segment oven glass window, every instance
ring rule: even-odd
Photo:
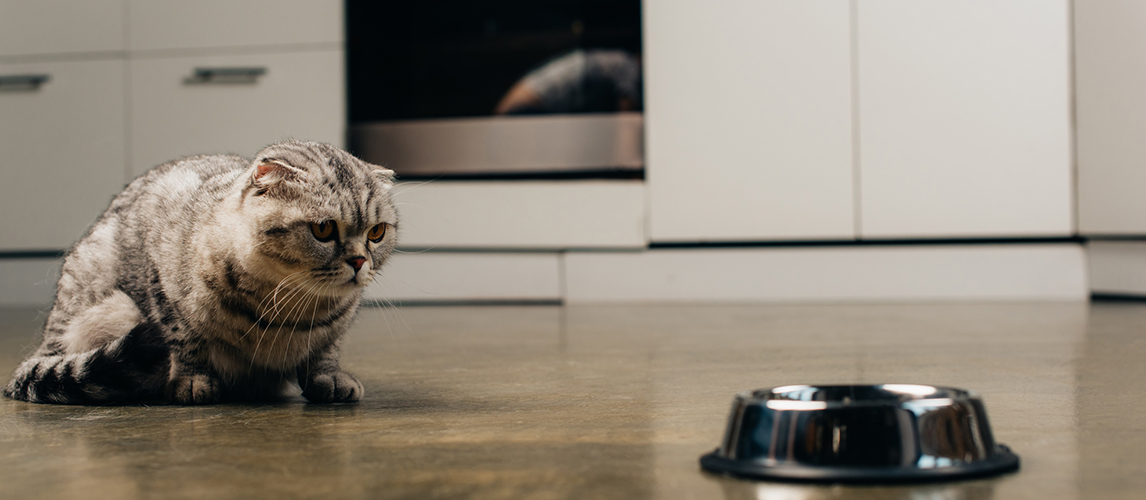
[[[397,120],[487,116],[497,114],[590,113],[642,110],[640,1],[565,0],[527,1],[483,0],[353,1],[347,2],[350,119],[352,123]]]
[[[351,150],[364,159],[391,167],[404,179],[595,178],[643,178],[643,93],[640,0],[557,0],[533,1],[476,0],[365,1],[352,0],[347,3],[348,100]]]

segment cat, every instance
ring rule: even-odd
[[[207,404],[235,400],[276,399],[294,392],[315,403],[355,402],[363,396],[363,385],[339,365],[339,344],[357,311],[363,291],[396,247],[397,213],[390,194],[394,172],[365,162],[340,149],[323,143],[287,141],[264,148],[252,161],[236,156],[194,156],[159,166],[131,182],[65,257],[54,303],[44,327],[42,344],[18,368],[2,392],[10,398],[37,403],[110,404],[164,399],[176,404]]]

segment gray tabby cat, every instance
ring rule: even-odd
[[[299,388],[310,402],[354,402],[364,394],[361,383],[339,367],[339,341],[355,315],[363,290],[396,246],[397,215],[390,194],[394,172],[364,162],[328,144],[292,141],[269,146],[251,161],[235,156],[197,156],[162,165],[132,182],[67,256],[40,346],[17,370],[2,392],[11,398],[39,403],[100,404],[165,398],[178,404],[206,404],[225,400],[274,398]]]

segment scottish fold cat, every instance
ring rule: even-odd
[[[161,165],[131,183],[66,256],[41,346],[20,365],[2,392],[13,399],[42,403],[103,404],[164,398],[176,404],[204,404],[230,400],[273,398],[298,390],[311,402],[355,402],[364,394],[360,381],[339,367],[339,342],[353,320],[364,287],[371,282],[396,246],[397,213],[391,199],[394,172],[365,162],[328,144],[290,141],[266,147],[251,160],[235,156],[196,156]]]

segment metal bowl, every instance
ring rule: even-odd
[[[744,392],[735,397],[722,447],[700,458],[701,467],[709,471],[750,478],[813,482],[885,483],[947,480],[990,475],[1016,470],[1019,466],[1019,457],[994,440],[983,404],[977,394],[961,389],[923,385],[885,384],[881,385],[787,386]]]

